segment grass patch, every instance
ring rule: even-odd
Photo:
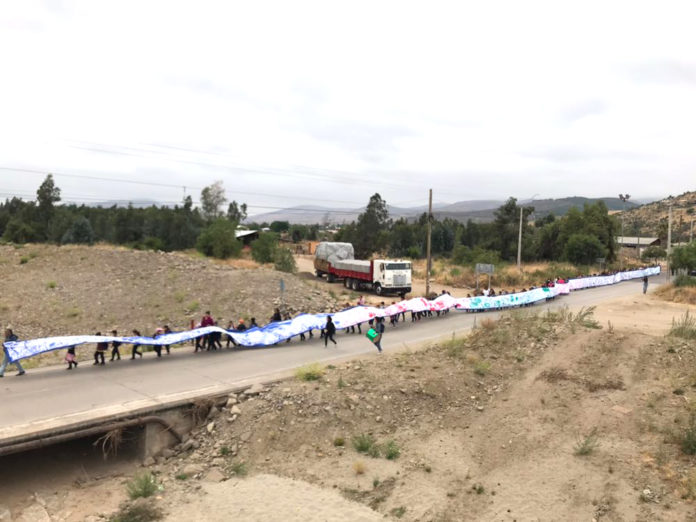
[[[400,455],[400,449],[398,445],[394,440],[390,440],[385,444],[383,449],[385,458],[389,460],[393,460],[397,459]]]
[[[229,471],[233,474],[237,476],[245,476],[249,473],[245,462],[242,461],[238,461],[230,465]]]
[[[345,387],[346,387],[346,383],[343,381],[342,377],[339,377],[339,379],[337,383],[338,388],[341,389]]]
[[[186,297],[186,293],[182,291],[178,291],[174,293],[174,300],[178,303],[183,303],[183,302]]]
[[[230,448],[226,446],[222,446],[219,451],[220,455],[223,456],[227,456],[231,454],[231,452]]]
[[[22,256],[20,259],[19,263],[20,265],[25,264],[27,264],[29,260],[29,257],[27,256]]]
[[[130,499],[134,500],[138,498],[147,498],[151,496],[160,489],[160,485],[157,481],[154,475],[150,472],[145,472],[135,476],[131,481],[127,482],[126,486],[126,490]]]
[[[360,453],[368,454],[372,448],[374,448],[376,445],[375,439],[369,434],[361,434],[353,437],[352,442],[354,449]]]
[[[66,317],[69,318],[75,318],[81,315],[81,311],[79,308],[75,307],[70,307],[66,312]]]
[[[396,518],[402,518],[406,512],[407,511],[406,507],[402,506],[398,506],[400,507],[394,508],[390,511],[391,515],[395,517]]]
[[[688,309],[680,318],[672,320],[672,325],[668,336],[677,337],[690,340],[696,339],[696,318],[690,315]]]
[[[357,460],[352,465],[354,473],[357,475],[361,475],[365,473],[367,468],[366,467],[365,463],[361,460]]]
[[[686,426],[683,432],[679,437],[679,443],[683,453],[689,455],[696,455],[696,414],[692,413]]]
[[[142,503],[138,503],[136,504],[128,504],[122,505],[118,512],[110,517],[108,522],[149,522],[159,520],[163,518],[163,513],[159,508],[150,504]]]
[[[335,437],[333,441],[333,445],[336,447],[344,447],[345,443],[345,439],[342,437]]]
[[[313,381],[320,380],[324,374],[324,370],[322,366],[318,363],[313,363],[301,367],[296,370],[295,375],[298,380],[305,381]]]
[[[189,475],[185,473],[181,473],[176,475],[175,474],[175,479],[180,481],[184,481],[188,479],[189,477]]]
[[[597,430],[596,426],[590,432],[587,436],[578,440],[574,447],[574,455],[579,456],[586,456],[592,454],[596,450],[599,445]]]
[[[479,495],[485,493],[485,489],[483,485],[479,483],[472,485],[472,491]]]
[[[200,303],[196,300],[195,300],[193,301],[192,301],[185,307],[187,312],[190,313],[198,311],[200,307]]]
[[[484,376],[488,374],[491,368],[491,363],[487,361],[481,360],[475,363],[473,370],[475,374],[480,376]]]
[[[55,289],[57,285],[58,284],[54,281],[50,281],[46,283],[46,288],[49,289]]]

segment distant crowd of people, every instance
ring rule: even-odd
[[[406,311],[401,311],[386,317],[369,319],[366,335],[381,354],[382,350],[381,342],[385,329],[385,320],[388,319],[391,326],[396,327],[398,323],[406,321]],[[195,339],[194,352],[211,351],[222,349],[222,342],[225,341],[225,348],[239,346],[231,335],[226,335],[221,332],[214,332]],[[110,351],[110,362],[121,360],[122,341],[109,341],[96,343],[93,365],[105,365],[107,355]],[[325,327],[320,329],[319,337],[324,340],[324,347],[330,342],[337,346],[336,336],[337,330],[332,318],[328,315]],[[465,297],[507,295],[534,290],[537,286],[531,286],[520,290],[513,289],[509,290],[501,289],[497,294],[494,288],[477,290]],[[242,317],[238,321],[230,320],[226,329],[231,332],[242,332],[259,327],[254,316],[247,324]],[[0,369],[0,377],[4,377],[4,372],[9,364],[14,364],[18,371],[17,376],[25,376],[26,372],[19,361],[11,363],[6,349],[3,344],[4,357]],[[222,323],[222,319],[215,320],[208,310],[197,325],[191,320],[190,329],[218,325]],[[410,311],[412,323],[429,317],[445,315],[449,310],[435,311],[428,310],[418,312]],[[75,347],[68,347],[65,357],[68,370],[79,367]],[[275,308],[269,320],[269,324],[292,319],[288,312],[281,312],[280,308]],[[158,358],[162,357],[163,348],[167,355],[171,353],[171,345],[149,345]],[[568,283],[568,278],[561,277],[548,280],[540,286],[550,288],[558,284]],[[131,345],[130,359],[142,358],[141,344],[135,343]],[[19,340],[9,325],[4,332],[4,343]],[[152,337],[156,338],[173,332],[167,324],[156,329]],[[346,334],[362,333],[364,322],[344,328]],[[355,305],[346,302],[344,309],[366,305],[365,297],[361,295]],[[585,275],[579,275],[575,278],[616,275],[619,271]],[[301,341],[314,337],[313,330],[298,335]],[[643,279],[643,293],[647,293],[648,279],[646,275]],[[140,337],[141,332],[133,328],[131,336]],[[384,310],[387,306],[383,300],[377,307]],[[113,329],[110,336],[117,337],[119,332]],[[451,295],[448,291],[444,290],[436,297],[443,295]],[[96,332],[95,336],[102,336],[101,332]]]

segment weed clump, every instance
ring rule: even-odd
[[[371,435],[367,434],[361,434],[356,436],[352,438],[352,443],[355,450],[360,453],[369,454],[370,450],[376,445],[375,440]]]
[[[677,337],[690,340],[696,339],[696,318],[690,315],[689,311],[687,310],[684,315],[677,319],[673,319],[670,331],[668,335],[673,337]]]
[[[590,432],[587,436],[581,439],[575,444],[574,449],[574,455],[579,456],[586,456],[592,454],[599,445],[597,430],[596,426]]]
[[[345,441],[343,437],[336,437],[333,442],[333,445],[336,447],[342,447],[345,445]]]
[[[231,473],[237,476],[247,476],[248,470],[245,462],[241,461],[237,461],[230,465],[229,469]]]
[[[133,500],[140,498],[147,498],[151,496],[160,489],[160,485],[157,481],[156,477],[150,472],[145,472],[135,476],[133,479],[126,484],[126,488],[129,498]]]
[[[400,455],[400,449],[398,445],[394,440],[389,440],[384,446],[384,454],[385,458],[389,460],[393,460],[397,459]]]
[[[298,380],[305,381],[315,381],[321,379],[324,374],[324,370],[319,363],[311,363],[313,364],[306,365],[297,369],[295,375]]]

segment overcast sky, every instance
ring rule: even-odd
[[[696,8],[692,2],[649,1],[576,2],[298,1],[84,1],[2,2],[0,19],[0,197],[16,195],[32,199],[46,172],[54,172],[65,199],[91,202],[115,199],[154,199],[164,202],[180,202],[185,190],[197,200],[202,187],[223,179],[229,198],[248,202],[252,214],[293,205],[363,206],[376,190],[393,206],[427,204],[427,189],[433,187],[435,201],[570,196],[613,196],[626,191],[636,197],[662,196],[696,189]]]

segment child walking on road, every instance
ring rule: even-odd
[[[70,370],[74,368],[77,368],[78,364],[76,357],[75,350],[75,346],[72,346],[67,349],[66,357],[65,355],[65,360],[68,364],[68,366],[67,370]]]

